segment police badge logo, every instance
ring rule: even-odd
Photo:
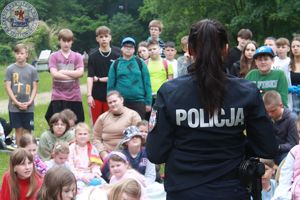
[[[1,14],[1,25],[6,34],[14,38],[20,39],[25,38],[33,34],[36,29],[38,25],[38,14],[35,8],[29,3],[25,1],[14,1],[6,5]]]
[[[151,132],[155,126],[156,124],[157,110],[153,109],[152,110],[149,120],[148,127],[149,132]]]

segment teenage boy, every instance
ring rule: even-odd
[[[142,119],[144,119],[146,112],[150,112],[152,100],[151,95],[152,94],[149,73],[147,66],[142,60],[134,55],[136,43],[134,39],[130,37],[125,37],[122,41],[121,45],[122,57],[119,58],[114,62],[112,64],[109,71],[108,78],[107,91],[115,90],[119,91],[122,95],[124,99],[124,104],[125,106],[138,112]]]
[[[51,54],[49,61],[49,67],[50,73],[52,77],[52,94],[50,103],[45,117],[48,122],[51,117],[54,113],[60,112],[67,108],[71,109],[77,116],[77,122],[84,122],[84,113],[82,103],[82,99],[80,89],[80,85],[79,78],[83,76],[84,71],[84,67],[83,60],[81,54],[72,51],[71,49],[74,38],[72,30],[67,29],[63,29],[58,32],[58,37],[60,48],[61,49]]]
[[[267,46],[271,47],[275,56],[277,55],[276,40],[277,39],[271,36],[266,38],[265,37],[264,44],[266,46]]]
[[[290,43],[288,39],[284,38],[280,38],[276,40],[276,43],[277,55],[274,59],[274,63],[272,67],[272,69],[278,69],[283,70],[286,76],[288,80],[290,76],[289,63],[290,65],[290,59],[288,56],[288,54],[290,50]]]
[[[227,60],[227,61],[225,64],[225,69],[228,73],[232,71],[231,69],[233,64],[234,63],[240,60],[242,51],[244,48],[247,42],[251,40],[252,38],[252,32],[248,29],[240,29],[237,35],[238,46],[234,47],[229,50],[229,54]]]
[[[27,47],[23,44],[17,44],[14,49],[16,61],[15,63],[8,66],[5,77],[5,88],[9,98],[9,102],[8,106],[10,122],[12,128],[15,128],[16,144],[19,145],[19,141],[22,135],[26,132],[31,132],[34,128],[34,100],[37,93],[38,83],[38,76],[36,68],[35,68],[26,62],[28,55],[28,51]]]
[[[88,60],[87,96],[87,102],[91,110],[92,120],[94,124],[100,115],[108,110],[108,106],[106,101],[108,73],[111,63],[117,59],[120,55],[120,50],[117,48],[110,45],[110,43],[112,38],[111,34],[111,30],[105,26],[101,26],[96,29],[96,40],[99,44],[99,48],[91,53]]]
[[[171,64],[173,69],[173,78],[174,78],[178,77],[177,68],[177,60],[175,58],[177,52],[175,47],[175,43],[170,41],[166,42],[165,45],[164,52],[165,56],[165,60],[169,63],[167,64]]]
[[[150,42],[157,42],[159,44],[160,48],[160,53],[161,57],[165,58],[164,51],[164,45],[165,45],[162,39],[159,37],[162,32],[163,26],[162,22],[159,20],[151,20],[148,27],[149,29],[150,35],[147,39],[146,41],[149,43]]]
[[[262,46],[257,49],[253,57],[253,58],[258,69],[251,70],[246,76],[245,79],[252,81],[255,83],[262,94],[270,90],[274,90],[278,92],[281,96],[284,106],[287,107],[288,105],[287,101],[288,89],[288,84],[287,80],[283,71],[279,70],[271,70],[271,69],[273,62],[274,54],[272,48],[267,46]]]
[[[294,114],[288,109],[283,106],[280,94],[273,90],[274,91],[269,91],[264,94],[263,99],[266,110],[270,118],[272,119],[275,130],[275,134],[278,144],[279,143],[277,156],[274,158],[276,164],[279,165],[281,161],[285,158],[288,153],[294,146],[298,144],[299,139],[296,122],[296,115]]]
[[[152,41],[148,43],[148,49],[150,58],[149,58],[147,63],[150,76],[152,91],[152,93],[155,97],[158,90],[163,83],[173,78],[173,70],[171,64],[168,64],[165,60],[164,61],[160,55],[160,47],[158,43],[153,41]]]

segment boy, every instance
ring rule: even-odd
[[[168,64],[172,64],[173,72],[173,78],[177,78],[178,77],[177,70],[177,60],[175,58],[177,52],[175,47],[175,43],[170,41],[169,41],[165,43],[165,47],[164,52],[166,58],[165,59],[167,60]]]
[[[9,116],[12,128],[15,128],[16,144],[19,145],[19,141],[22,135],[26,132],[31,132],[34,128],[34,99],[37,93],[38,83],[38,76],[36,68],[35,68],[27,63],[26,62],[28,55],[28,51],[27,47],[23,44],[17,44],[14,50],[16,61],[16,63],[10,65],[7,69],[5,79],[5,88],[7,93],[9,97],[9,105],[8,103]]]
[[[273,63],[274,54],[271,48],[271,47],[266,46],[262,46],[257,49],[253,57],[253,58],[258,69],[251,70],[246,76],[245,79],[252,81],[257,85],[258,89],[260,89],[261,93],[263,94],[267,91],[272,90],[276,90],[281,96],[281,98],[285,107],[287,107],[288,84],[287,80],[283,71],[279,70],[271,70],[271,67]]]
[[[290,72],[289,67],[290,62],[290,58],[288,57],[288,53],[290,50],[290,43],[288,39],[284,38],[280,38],[276,40],[276,43],[277,55],[274,59],[274,63],[272,69],[278,69],[283,70],[288,80],[289,80],[290,75],[289,77]]]
[[[152,94],[155,95],[162,84],[168,80],[172,79],[173,77],[173,70],[171,64],[169,64],[165,62],[164,61],[160,55],[160,47],[158,43],[153,41],[152,41],[148,43],[148,49],[150,58],[148,59],[148,63],[147,63],[150,76],[152,90]]]
[[[108,74],[109,68],[112,62],[117,59],[120,55],[120,50],[117,48],[110,45],[110,43],[112,38],[111,34],[111,30],[105,26],[101,26],[96,29],[96,40],[99,44],[99,48],[98,48],[89,55],[88,64],[87,92],[87,102],[91,110],[92,119],[93,125],[97,119],[100,115],[108,110],[108,106],[106,101],[107,87]]]
[[[264,159],[260,158],[260,162],[261,162],[264,164],[265,168],[265,172],[263,176],[262,177],[262,200],[271,200],[274,194],[276,187],[276,182],[272,177],[275,173],[275,164],[273,160],[269,159]]]
[[[240,29],[237,35],[238,46],[237,44],[237,46],[230,49],[229,52],[228,58],[226,64],[225,63],[226,70],[228,73],[232,71],[231,69],[233,64],[239,60],[240,60],[242,51],[244,48],[247,42],[251,40],[252,38],[252,32],[248,29]]]
[[[274,91],[269,91],[264,94],[263,99],[266,110],[270,118],[272,119],[275,130],[275,136],[279,145],[278,147],[278,151],[277,155],[274,160],[277,165],[279,165],[281,161],[285,158],[287,154],[294,146],[298,144],[299,140],[296,123],[296,116],[289,110],[283,106],[281,98],[279,93],[273,90]]]
[[[82,99],[80,89],[80,85],[79,78],[83,76],[84,70],[84,66],[82,56],[78,53],[72,51],[71,49],[74,38],[72,31],[68,29],[61,29],[58,34],[58,38],[61,50],[52,53],[49,59],[49,69],[53,80],[51,101],[48,108],[45,118],[49,123],[49,120],[54,113],[60,112],[66,108],[70,109],[76,114],[78,121],[76,122],[84,122],[84,115],[82,103]]]
[[[160,48],[160,54],[163,59],[165,56],[163,51],[164,49],[164,43],[162,39],[160,38],[159,37],[162,31],[163,27],[163,25],[161,21],[159,20],[151,20],[148,27],[149,28],[150,36],[151,37],[148,37],[146,41],[149,43],[150,41],[157,42],[159,44]]]
[[[129,108],[135,110],[144,120],[146,112],[150,112],[152,99],[151,98],[151,86],[148,68],[144,62],[138,57],[134,56],[136,42],[132,37],[127,37],[122,40],[121,47],[122,53],[122,57],[118,58],[111,66],[109,71],[108,78],[107,91],[116,90],[120,92],[124,98],[124,105]]]
[[[193,62],[192,58],[189,54],[188,49],[188,35],[187,35],[181,38],[181,46],[184,53],[184,55],[179,57],[178,56],[177,63],[177,69],[178,77],[181,76],[186,75],[188,72],[188,66],[190,66]]]
[[[277,39],[271,36],[266,38],[265,37],[264,44],[266,46],[267,46],[271,47],[275,56],[277,55],[276,40]]]

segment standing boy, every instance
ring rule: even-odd
[[[167,63],[160,55],[160,47],[158,43],[153,41],[148,43],[148,49],[150,58],[148,59],[148,63],[147,63],[150,76],[152,92],[153,95],[156,96],[156,94],[161,85],[168,80],[173,78],[173,72],[172,65]]]
[[[96,29],[96,40],[99,45],[99,49],[95,50],[89,55],[88,66],[87,91],[87,102],[91,109],[93,125],[97,119],[100,115],[108,110],[108,106],[106,101],[107,89],[108,74],[109,68],[112,62],[116,60],[120,55],[120,50],[117,48],[110,45],[110,43],[112,38],[111,34],[111,30],[105,26],[101,26]]]
[[[188,35],[181,37],[181,46],[184,53],[185,54],[179,57],[178,56],[177,63],[177,71],[178,77],[181,76],[188,74],[188,66],[190,66],[193,62],[192,56],[189,54],[188,49]]]
[[[82,99],[80,89],[80,85],[79,78],[83,76],[84,70],[84,66],[82,56],[78,53],[71,50],[72,44],[74,39],[72,31],[68,29],[61,29],[58,34],[58,38],[61,49],[51,54],[49,61],[49,68],[52,78],[53,83],[52,88],[52,95],[50,103],[45,117],[48,122],[51,117],[54,113],[60,112],[66,108],[70,109],[76,114],[78,122],[84,122],[84,113],[82,103]]]
[[[279,70],[271,70],[271,69],[273,62],[274,54],[272,48],[267,46],[262,46],[257,49],[253,57],[254,60],[255,58],[255,63],[258,69],[251,70],[247,75],[245,79],[249,80],[255,83],[260,90],[262,94],[270,90],[274,90],[278,92],[281,96],[284,106],[287,107],[288,105],[287,101],[288,89],[288,84],[287,80],[283,71]]]
[[[227,61],[225,65],[226,70],[228,73],[232,71],[231,69],[233,64],[239,60],[240,60],[242,51],[244,48],[247,42],[251,40],[252,38],[252,32],[248,29],[240,29],[237,35],[238,46],[237,44],[237,46],[230,49]]]
[[[34,128],[34,99],[37,93],[38,81],[38,77],[37,70],[26,62],[28,55],[28,51],[27,47],[23,44],[17,44],[14,50],[16,61],[16,63],[10,65],[7,69],[5,79],[5,88],[7,93],[9,97],[9,105],[8,103],[9,116],[12,128],[15,128],[16,140],[16,144],[19,145],[19,141],[24,132],[31,132]]]
[[[159,20],[151,20],[153,21],[150,21],[148,28],[149,27],[150,36],[148,37],[146,41],[149,43],[150,42],[155,42],[159,44],[160,48],[160,54],[163,59],[165,57],[164,52],[164,45],[165,45],[162,39],[159,37],[162,32],[163,26],[162,22]]]
[[[164,52],[166,58],[165,58],[169,65],[170,64],[171,64],[173,69],[173,78],[174,78],[178,77],[177,68],[177,60],[175,58],[177,52],[175,47],[175,43],[170,41],[169,41],[165,43],[165,47]]]
[[[150,112],[152,100],[151,95],[151,86],[149,74],[146,64],[138,57],[134,56],[136,42],[132,37],[127,37],[122,40],[121,47],[122,53],[122,57],[118,58],[111,66],[109,71],[108,78],[107,91],[116,90],[120,92],[124,98],[124,105],[129,108],[135,110],[144,120],[146,112]]]

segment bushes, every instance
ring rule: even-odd
[[[14,60],[13,52],[10,46],[6,45],[0,45],[0,65],[8,65],[10,63],[14,62],[15,58]]]

